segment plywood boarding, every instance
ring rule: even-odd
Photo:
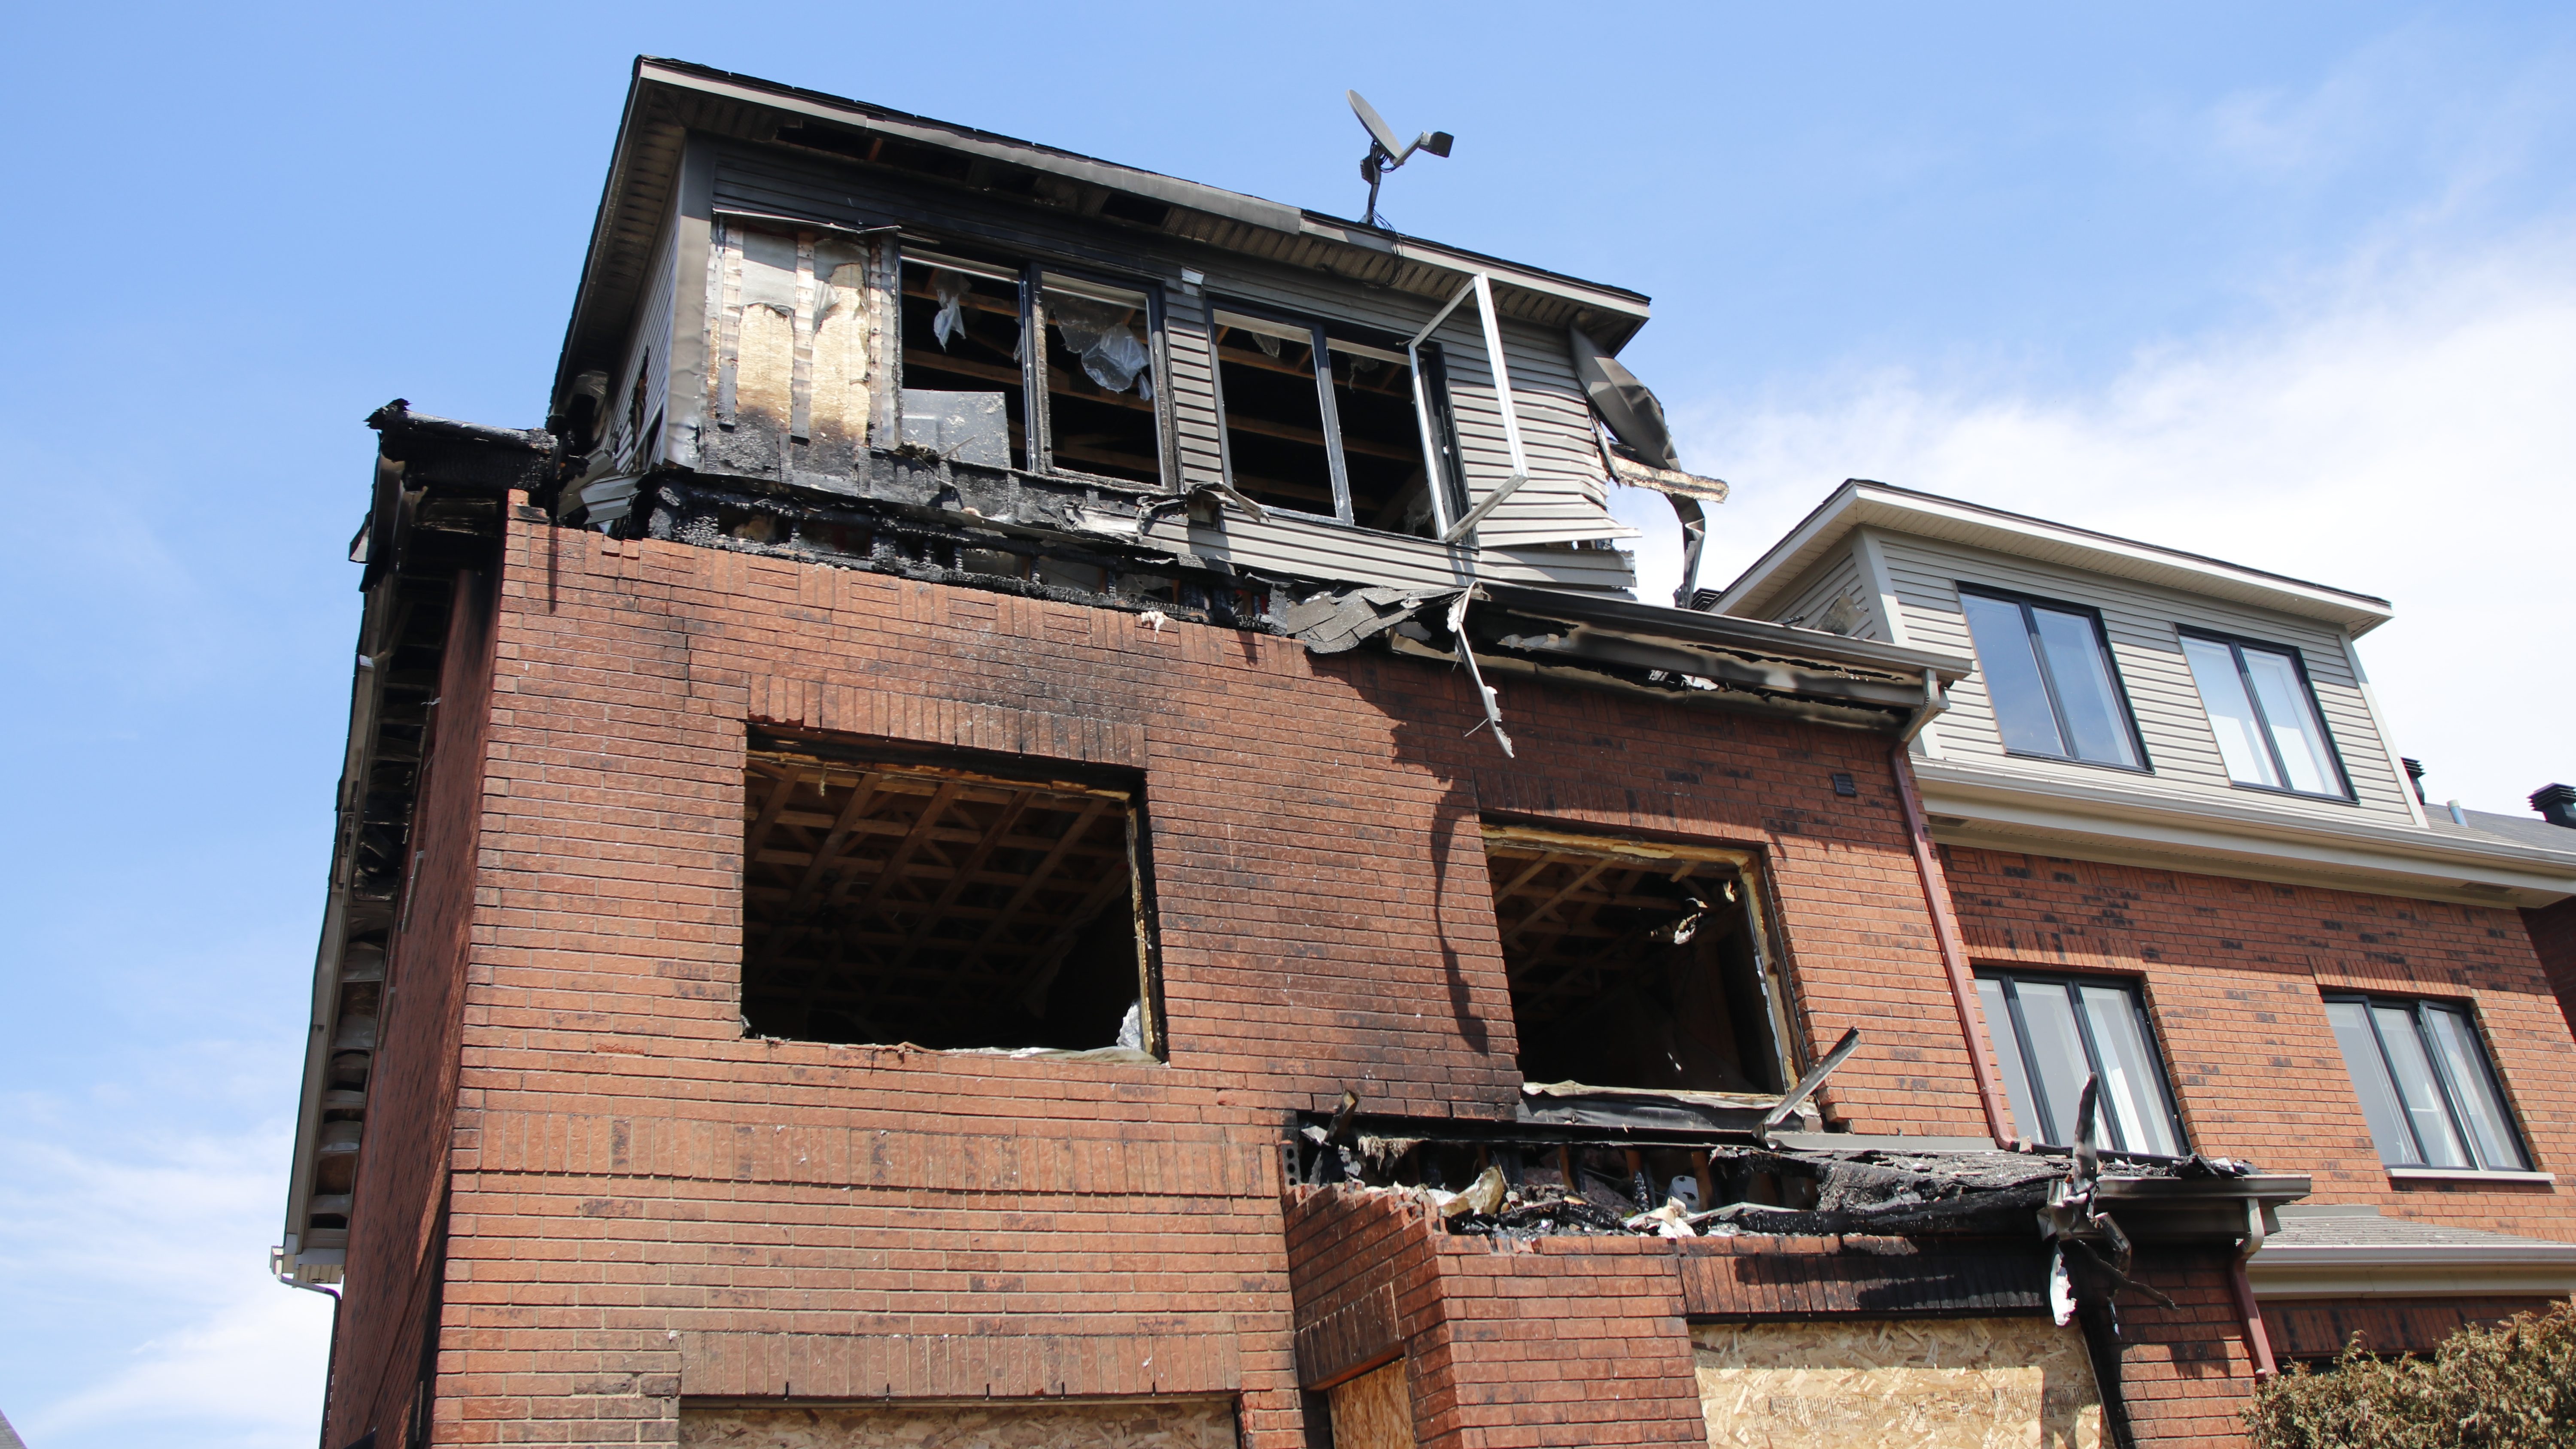
[[[1853,1320],[1693,1326],[1695,1368],[1711,1449],[1840,1449],[1859,1443],[1890,1449],[2096,1449],[2105,1442],[2100,1401],[2079,1331],[2034,1316],[1886,1321]]]
[[[1416,1442],[1405,1360],[1400,1358],[1329,1390],[1328,1400],[1334,1449],[1412,1449]]]
[[[998,1404],[790,1408],[682,1407],[678,1442],[686,1449],[1234,1449],[1237,1439],[1231,1406],[1221,1399],[1097,1402],[1063,1401],[1023,1405]]]
[[[1952,707],[1939,723],[1945,757],[2044,780],[2075,778],[2181,802],[2216,801],[2330,820],[2364,819],[2386,824],[2412,824],[2385,746],[2337,632],[2312,621],[2030,560],[1914,537],[1885,535],[1882,542],[1913,646],[1972,655],[1973,647],[1957,595],[1962,582],[2007,589],[2099,609],[2154,771],[2148,775],[2108,772],[2051,760],[2006,756],[1981,675],[1971,677],[1951,690]],[[2359,796],[2356,805],[2239,789],[2229,781],[2178,638],[2183,625],[2299,648],[2339,756]]]
[[[1033,241],[1067,257],[1164,283],[1166,302],[1166,379],[1182,481],[1215,480],[1223,470],[1204,299],[1214,295],[1410,336],[1440,304],[1411,294],[1363,288],[1327,274],[1208,251],[1185,242],[1141,234],[1110,236],[1078,216],[1058,218],[962,192],[939,196],[936,207],[877,176],[795,156],[728,147],[716,165],[716,204],[756,213],[801,217],[841,226],[902,222],[954,246],[1011,248]],[[1520,556],[1480,561],[1480,571],[1494,577],[1588,588],[1615,570],[1624,589],[1630,572],[1624,560],[1566,561],[1527,552],[1532,545],[1632,536],[1606,510],[1606,485],[1589,414],[1561,334],[1506,318],[1501,329],[1531,477],[1479,530],[1485,550],[1516,549]],[[1471,304],[1454,313],[1436,336],[1447,357],[1453,405],[1474,499],[1509,475],[1507,452],[1483,339]],[[1292,529],[1253,552],[1304,560],[1300,536]],[[1289,570],[1318,577],[1377,577],[1379,572],[1305,566]],[[1206,274],[1204,294],[1184,292],[1179,273],[1187,265]],[[1376,558],[1381,535],[1358,534],[1361,557]],[[1269,558],[1238,555],[1243,563],[1283,567]]]

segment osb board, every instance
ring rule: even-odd
[[[1236,1449],[1233,1412],[1225,1401],[1200,1399],[1010,1405],[962,1405],[779,1409],[683,1407],[678,1441],[686,1449]]]
[[[1405,1360],[1400,1358],[1328,1390],[1334,1449],[1413,1449],[1415,1442]]]
[[[1815,1449],[1864,1443],[1882,1449],[2093,1449],[2105,1443],[2099,1398],[2080,1333],[2035,1316],[2023,1317],[1700,1325],[1693,1328],[1695,1371],[1712,1449]]]

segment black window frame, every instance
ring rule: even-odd
[[[1170,399],[1168,307],[1161,280],[1148,275],[1116,271],[1012,248],[1005,255],[977,255],[978,247],[955,248],[926,243],[913,256],[912,238],[897,236],[893,267],[900,306],[901,279],[905,265],[937,265],[937,258],[950,258],[997,270],[1016,270],[1019,290],[1019,320],[1023,337],[1035,340],[1020,360],[1028,417],[1024,448],[1014,467],[1037,476],[1072,479],[1130,491],[1168,491],[1174,486],[1176,423]],[[1153,371],[1157,481],[1150,483],[1055,464],[1052,451],[1053,409],[1046,385],[1043,292],[1049,275],[1141,292],[1147,300],[1148,350]],[[892,365],[895,411],[900,414],[903,378],[901,325],[898,320]]]
[[[1221,467],[1227,487],[1236,489],[1231,429],[1227,422],[1222,368],[1216,356],[1219,310],[1289,326],[1307,327],[1315,357],[1318,399],[1335,510],[1331,515],[1265,502],[1263,508],[1287,515],[1395,537],[1422,537],[1378,528],[1356,520],[1329,358],[1331,342],[1337,340],[1401,354],[1407,351],[1408,338],[1395,334],[1235,297],[1202,292],[1203,320],[1209,347],[1211,393],[1218,425]],[[1427,406],[1436,468],[1431,469],[1435,537],[1467,512],[1463,462],[1447,380],[1445,353],[1438,342],[1426,340],[1413,348],[1420,406]]]
[[[2070,753],[2050,754],[2003,745],[2005,754],[2021,758],[2040,759],[2143,775],[2155,774],[2154,764],[2140,729],[2126,682],[2099,608],[1984,584],[1959,581],[1954,585],[1959,595],[1979,597],[2020,606],[2026,630],[2061,743],[2074,738],[2045,646],[2038,633],[2032,610],[2035,606],[2088,618],[2120,711],[2120,722],[2139,761],[2134,765],[2111,760],[2092,760]],[[2002,734],[2002,720],[1990,686],[1987,690],[1989,711],[1995,715],[1999,740]],[[1969,627],[1972,651],[1974,647],[1974,627]],[[1980,672],[1987,667],[1980,656]],[[1963,605],[1963,627],[1968,627]]]
[[[2249,648],[2288,657],[2314,718],[2340,789],[2334,792],[2315,792],[2229,778],[2234,788],[2304,799],[2356,803],[2357,796],[2339,744],[2319,700],[2301,647],[2199,627],[2176,625],[2177,639],[2193,639],[2227,646],[2249,704],[2262,731],[2263,744],[2280,779],[2286,781],[2291,778],[2270,721],[2244,663],[2243,652]],[[2185,669],[2192,677],[2203,720],[2213,728],[2206,699],[2185,655]]]
[[[2384,1168],[2438,1172],[2527,1173],[2536,1169],[2530,1139],[2508,1092],[2474,1003],[2439,998],[2350,991],[2325,991],[2320,996],[2323,1002],[2361,1004],[2381,1057],[2380,1067],[2394,1086],[2397,1078],[2376,1008],[2398,1008],[2407,1012],[2442,1098],[2442,1106],[2453,1133],[2475,1165],[2469,1169],[2434,1166],[2400,1091],[2398,1119],[2414,1148],[2414,1162],[2390,1163],[2381,1155]],[[2455,1012],[2466,1020],[2478,1047],[2489,1090],[2503,1114],[2503,1123],[2522,1159],[2518,1166],[2491,1167],[2464,1113],[2458,1084],[2454,1082],[2449,1064],[2424,1022],[2424,1009],[2428,1007]],[[2339,1056],[2343,1046],[2337,1037]]]
[[[2055,1115],[2032,1043],[2018,988],[2025,983],[2058,987],[2089,986],[2119,988],[2130,1000],[2162,1094],[2164,1113],[2178,1149],[2176,1156],[2188,1156],[2192,1149],[2173,1079],[2141,981],[2131,977],[2023,970],[2001,966],[1977,966],[1974,979],[2001,981],[2010,1014],[2011,1044],[2021,1057],[2022,1073],[2034,1097],[2034,1107],[2045,1117]],[[2107,1076],[2089,1013],[2078,994],[2071,998],[2070,1009],[2088,1068],[2098,1079]],[[2121,1144],[2117,1115],[2103,1108],[2097,1100],[2096,1118],[2102,1142],[2113,1150],[2144,1156],[2160,1156]],[[2063,1111],[2071,1125],[2076,1103],[2067,1103]],[[2046,1143],[2042,1145],[2072,1146],[2064,1143]],[[2032,1125],[2046,1129],[2044,1121]]]

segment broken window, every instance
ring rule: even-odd
[[[1156,347],[1160,322],[1154,293],[1101,280],[907,248],[902,261],[902,441],[956,461],[1045,472],[1072,472],[1159,486],[1164,476]],[[1042,380],[1043,409],[1034,438],[1029,400],[1033,373]],[[1029,339],[1040,334],[1044,341],[1033,358]]]
[[[1434,499],[1415,379],[1400,339],[1360,340],[1313,322],[1221,308],[1212,314],[1227,465],[1231,486],[1261,503],[1388,531],[1434,537],[1444,517],[1461,511],[1454,460],[1456,452],[1435,347],[1425,344],[1423,391],[1437,423],[1428,441],[1441,462],[1440,496]]]
[[[968,1048],[1153,1051],[1157,1042],[1137,847],[1137,795],[1130,783],[956,752],[918,753],[799,735],[754,733],[746,767],[742,1011],[749,1033],[812,1040]]]
[[[964,259],[907,251],[901,266],[902,443],[932,450],[947,459],[990,467],[1026,466],[1028,427],[1026,376],[1022,363],[1022,288],[1019,274],[1008,268]]]
[[[1153,339],[1157,335],[1149,293],[1050,272],[1041,291],[1046,339],[1047,444],[1049,469],[1088,473],[1153,485],[1163,478]]]
[[[1569,836],[1520,827],[1487,825],[1485,845],[1525,1081],[1653,1090],[1777,1094],[1786,1084],[1781,1043],[1788,1039],[1785,1001],[1771,960],[1753,858],[1743,852]]]

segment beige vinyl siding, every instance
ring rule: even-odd
[[[1809,628],[1821,627],[1817,622],[1838,596],[1849,599],[1854,612],[1855,626],[1849,636],[1885,642],[1890,636],[1880,612],[1876,593],[1863,576],[1854,547],[1847,544],[1820,560],[1766,617],[1778,622]]]
[[[1981,673],[1951,690],[1951,708],[1939,721],[1942,752],[1949,761],[2037,779],[2072,780],[2177,801],[2217,801],[2321,819],[2413,823],[2379,732],[2349,663],[2339,631],[2296,617],[1947,543],[1882,533],[1881,542],[1914,646],[1971,655],[1974,647],[1957,597],[1960,583],[1978,584],[2097,609],[2100,615],[2153,771],[2148,775],[2004,752]],[[2298,649],[2357,804],[2236,787],[2229,780],[2178,639],[2184,626]]]
[[[1277,264],[961,192],[942,193],[820,160],[727,145],[716,156],[715,203],[722,207],[849,228],[895,223],[954,248],[1009,256],[1045,252],[1091,270],[1161,283],[1165,304],[1165,384],[1174,450],[1183,486],[1220,478],[1223,462],[1206,313],[1221,298],[1410,337],[1441,304],[1409,293],[1364,288],[1322,272]],[[1498,580],[1611,591],[1633,589],[1633,562],[1617,548],[1565,548],[1565,543],[1633,537],[1636,531],[1611,519],[1591,418],[1561,333],[1505,318],[1501,330],[1531,478],[1479,526],[1475,573]],[[1221,530],[1192,528],[1192,552],[1293,576],[1425,584],[1462,578],[1455,551],[1430,540],[1281,515],[1264,524],[1229,515]],[[1435,337],[1443,347],[1471,504],[1509,475],[1508,453],[1484,342],[1472,299],[1451,314]],[[1200,292],[1184,289],[1183,268],[1205,274]]]

